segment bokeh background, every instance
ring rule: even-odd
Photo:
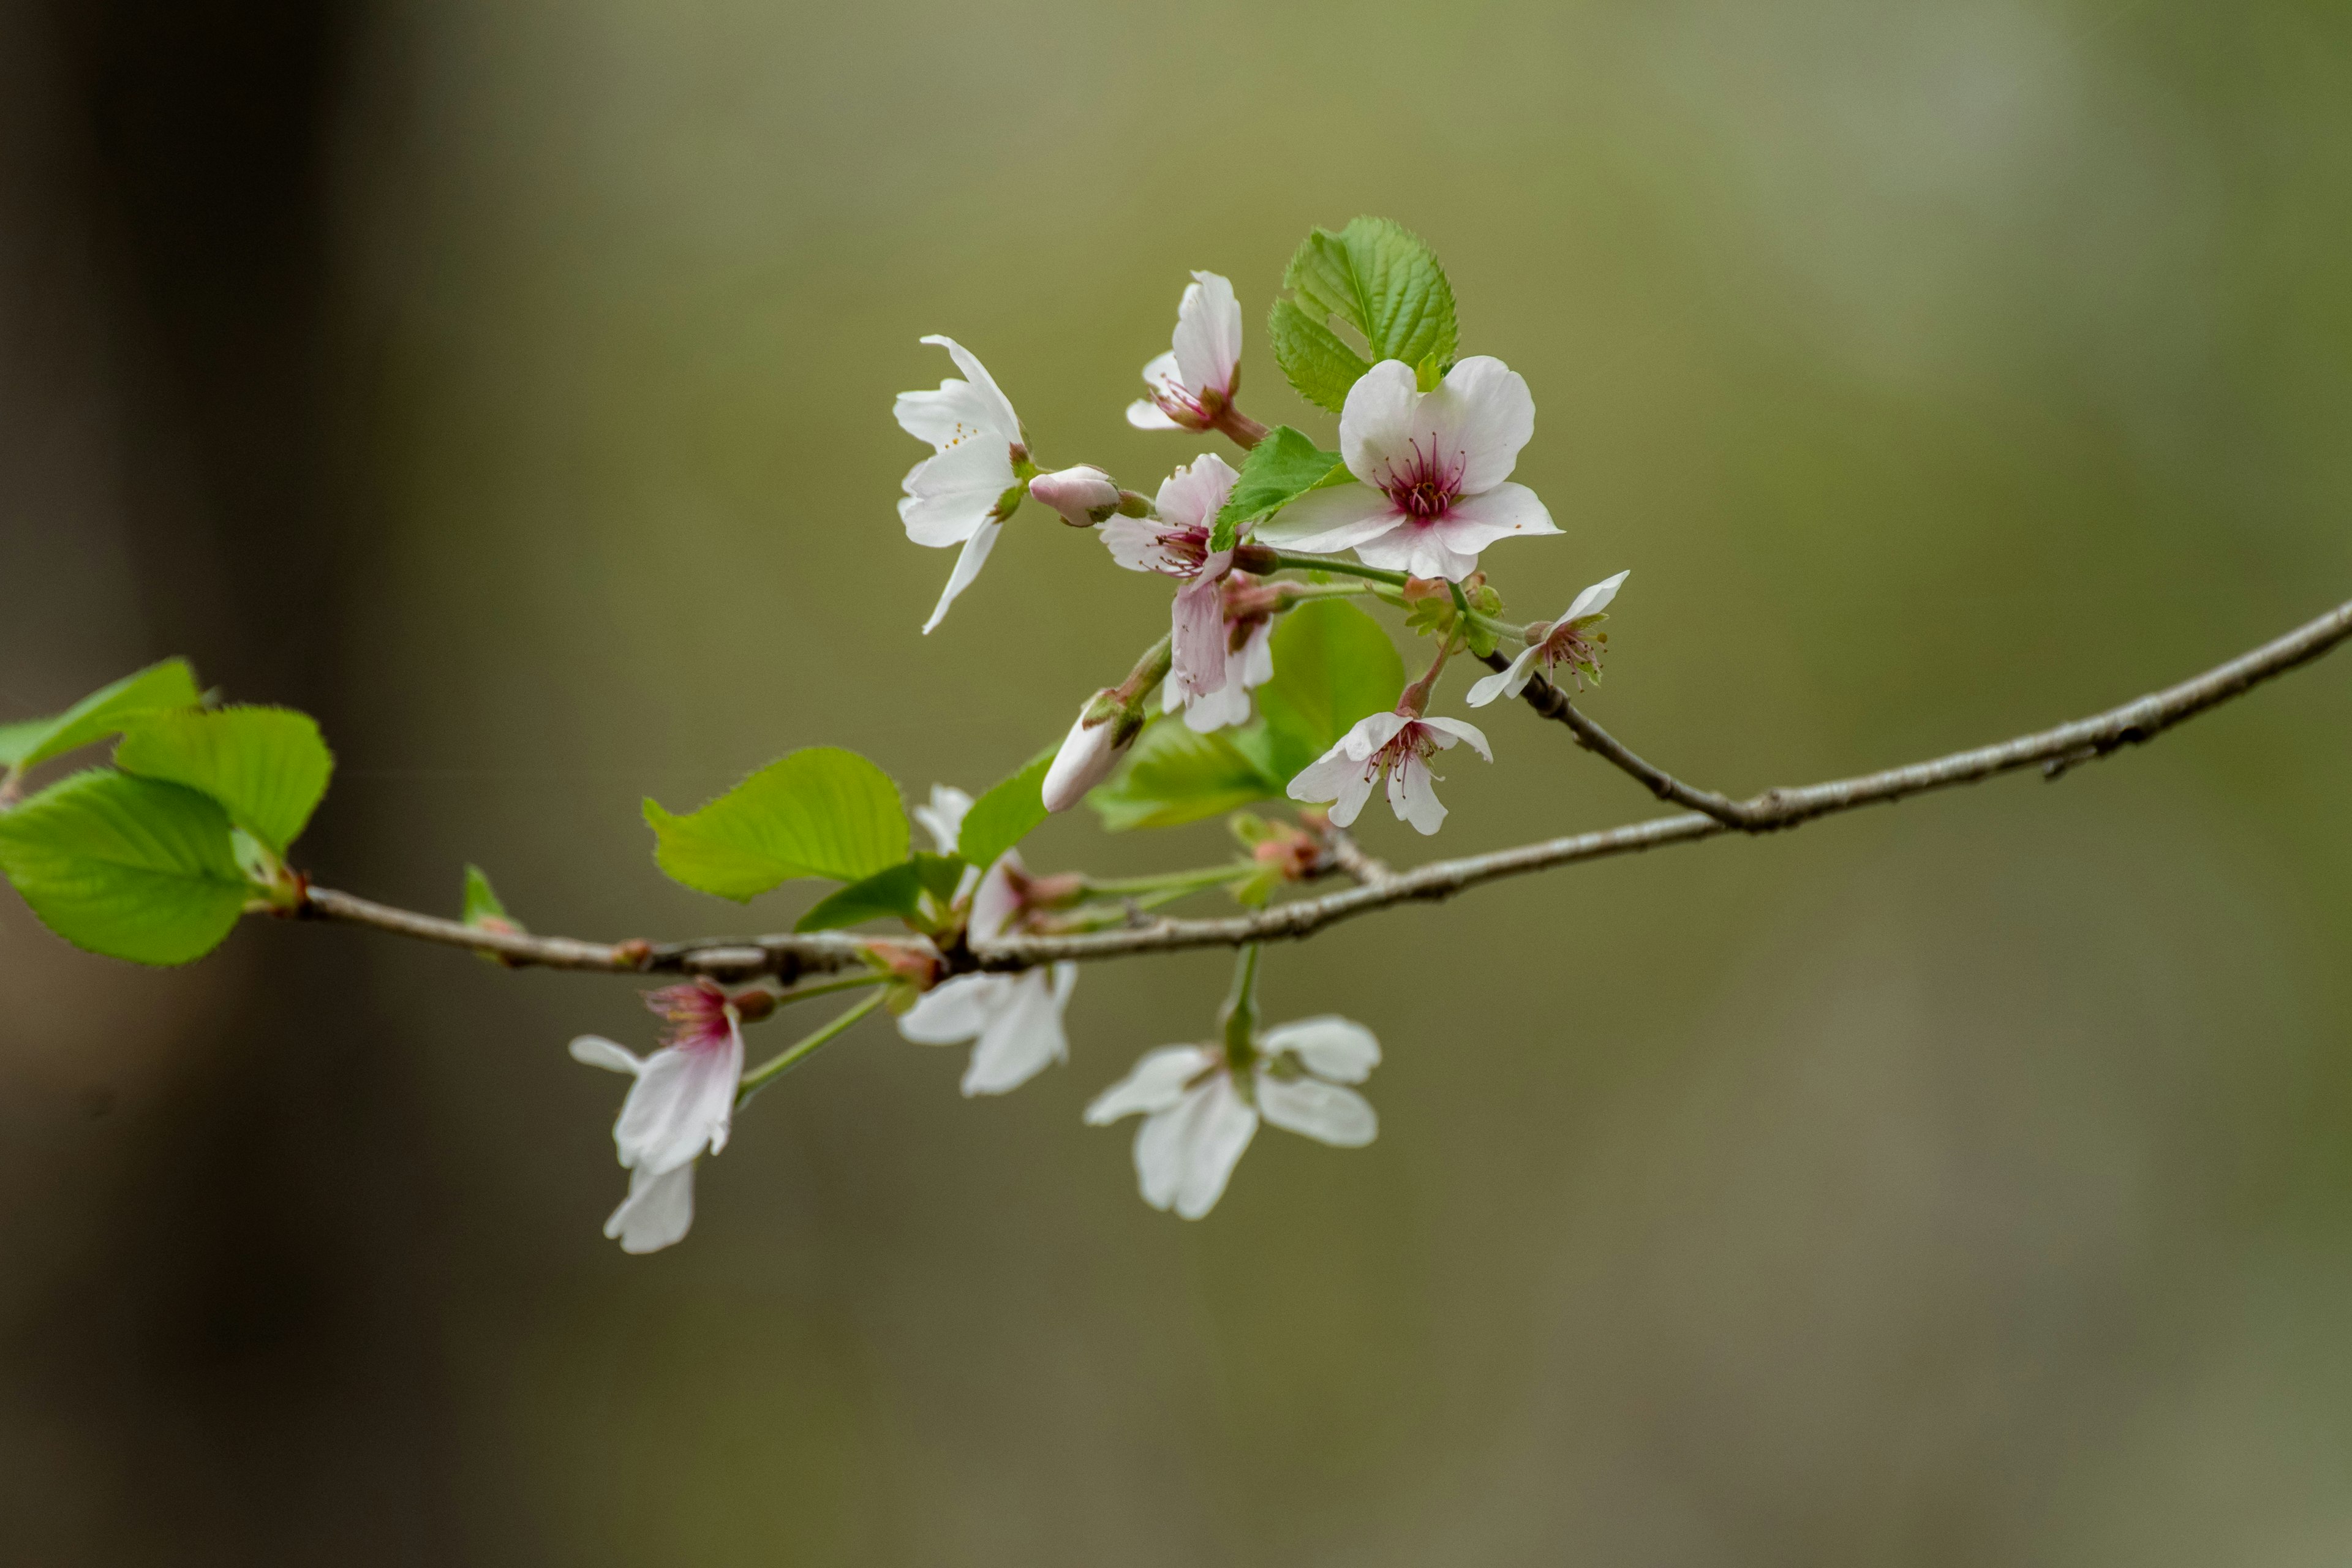
[[[1304,230],[1375,211],[1426,234],[1455,280],[1466,344],[1527,374],[1540,412],[1521,470],[1567,531],[1488,557],[1517,613],[1629,566],[1599,717],[1685,774],[1738,791],[1868,769],[2087,712],[2218,660],[2352,593],[2352,10],[2319,0],[1247,5],[18,0],[0,8],[0,719],[32,715],[173,651],[235,695],[318,712],[341,767],[306,856],[322,881],[445,910],[470,858],[536,927],[614,937],[782,927],[803,893],[735,910],[660,879],[636,802],[691,805],[794,745],[856,745],[914,791],[1001,777],[1153,635],[1165,594],[1032,510],[936,636],[915,635],[951,559],[903,540],[890,395],[947,373],[920,333],[955,333],[994,368],[1045,455],[1147,480],[1204,445],[1121,423],[1191,267],[1231,275],[1251,319],[1245,405],[1330,435],[1283,386],[1255,328]],[[1077,1113],[1140,1049],[1207,1028],[1226,974],[1215,954],[1090,968],[1072,1005],[1073,1063],[1001,1101],[958,1098],[960,1059],[867,1024],[748,1113],[683,1247],[640,1260],[603,1241],[616,1082],[566,1059],[569,1035],[647,1031],[625,982],[501,971],[352,931],[258,924],[186,973],[142,973],[65,950],[7,898],[0,922],[0,1555],[25,1564],[2337,1564],[2352,1555],[2351,665],[2326,664],[2055,787],[2020,778],[1750,841],[1569,870],[1347,926],[1269,961],[1271,1016],[1342,1010],[1379,1029],[1381,1140],[1356,1153],[1264,1135],[1207,1222],[1156,1215],[1135,1195],[1127,1141]],[[1454,764],[1439,843],[1372,821],[1381,853],[1463,852],[1645,815],[1648,798],[1528,716],[1496,711],[1496,765]],[[1063,818],[1034,840],[1032,863],[1143,871],[1220,853],[1218,826],[1114,839]]]

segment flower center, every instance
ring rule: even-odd
[[[1460,495],[1460,481],[1466,463],[1463,454],[1456,452],[1450,460],[1440,458],[1433,433],[1425,453],[1418,437],[1409,443],[1412,456],[1401,467],[1391,462],[1383,489],[1394,505],[1416,522],[1429,522],[1444,515]]]
[[[1428,727],[1415,721],[1407,724],[1373,753],[1365,765],[1365,778],[1375,780],[1391,768],[1401,769],[1415,759],[1426,763],[1439,749]]]

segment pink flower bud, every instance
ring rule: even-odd
[[[1091,698],[1068,732],[1044,781],[1041,795],[1047,811],[1058,813],[1076,805],[1090,790],[1108,777],[1138,730],[1125,726],[1118,714],[1089,721],[1089,714],[1102,698]],[[1118,737],[1123,727],[1128,730],[1124,742]]]
[[[1030,482],[1029,494],[1062,515],[1066,521],[1076,527],[1088,527],[1106,520],[1119,509],[1120,490],[1108,473],[1092,466],[1083,465],[1038,476]]]

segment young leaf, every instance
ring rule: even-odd
[[[1426,243],[1391,220],[1360,216],[1336,235],[1318,227],[1300,247],[1286,270],[1285,282],[1308,313],[1338,318],[1363,336],[1374,363],[1393,358],[1413,366],[1433,356],[1441,363],[1452,361],[1457,345],[1454,300],[1444,273]]]
[[[983,793],[966,813],[959,836],[958,851],[964,862],[984,869],[1044,821],[1048,815],[1042,799],[1042,783],[1058,749],[1058,743],[1041,752],[1020,770]]]
[[[1338,454],[1318,449],[1308,437],[1287,426],[1276,426],[1247,456],[1226,504],[1219,511],[1212,532],[1211,550],[1231,548],[1242,524],[1266,516],[1309,490],[1351,480],[1352,477]]]
[[[194,788],[219,802],[232,820],[281,858],[303,829],[326,789],[333,762],[313,719],[293,710],[266,706],[146,713],[129,720],[113,760],[125,772]]]
[[[909,833],[896,786],[877,764],[852,751],[821,746],[794,752],[752,774],[722,796],[690,814],[674,815],[648,797],[644,804],[644,817],[657,836],[656,862],[667,874],[688,887],[743,902],[787,879],[816,876],[855,883],[908,858]]]
[[[465,868],[461,922],[469,927],[482,927],[496,922],[500,929],[520,932],[526,929],[510,915],[496,893],[486,873],[478,866],[468,863]]]
[[[835,891],[814,905],[795,922],[794,931],[804,932],[824,931],[850,926],[878,918],[907,918],[915,911],[923,886],[918,866],[909,859]]]
[[[1261,738],[1244,742],[1268,773],[1286,781],[1327,752],[1361,718],[1394,706],[1404,683],[1402,662],[1387,631],[1370,615],[1340,598],[1305,603],[1286,616],[1272,636],[1275,677],[1255,693],[1265,723]]]
[[[1224,733],[1202,734],[1190,731],[1180,720],[1163,719],[1147,727],[1118,778],[1087,796],[1108,830],[1172,826],[1226,812],[1256,800],[1282,795],[1282,783],[1267,775]]]
[[[1271,309],[1268,321],[1269,337],[1277,363],[1294,388],[1309,402],[1335,413],[1342,412],[1348,392],[1370,365],[1336,335],[1327,326],[1290,300],[1277,300]]]
[[[44,923],[69,943],[110,956],[153,965],[181,964],[201,957],[223,941],[254,892],[231,853],[231,823],[220,805],[205,795],[169,783],[96,768],[66,778],[0,817],[0,868]]]
[[[126,721],[138,714],[198,707],[203,700],[187,662],[173,658],[101,688],[54,718],[13,723],[0,730],[0,766],[26,768],[122,730]]]

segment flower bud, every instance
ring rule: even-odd
[[[1123,723],[1120,716],[1090,719],[1090,713],[1104,693],[1089,700],[1068,732],[1044,781],[1041,793],[1046,810],[1058,813],[1074,805],[1111,773],[1139,728]]]
[[[1071,526],[1088,527],[1102,521],[1119,509],[1122,494],[1109,475],[1098,468],[1083,465],[1037,476],[1029,484],[1029,494],[1059,513]]]

